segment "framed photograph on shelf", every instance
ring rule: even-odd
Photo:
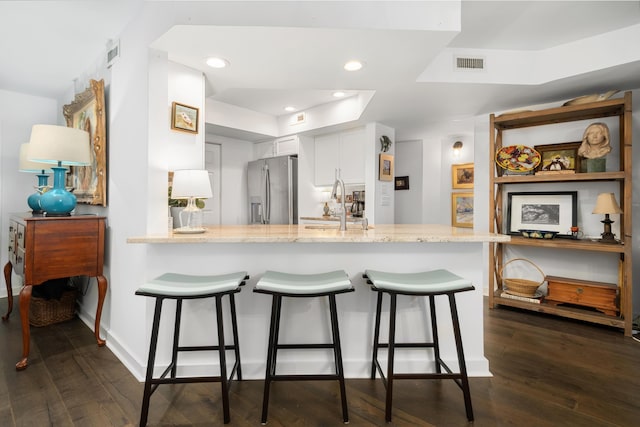
[[[395,190],[409,190],[409,177],[407,176],[404,176],[400,177],[395,177]]]
[[[461,227],[472,228],[473,224],[474,202],[473,193],[469,192],[462,192],[458,193],[452,193],[452,227]]]
[[[178,131],[198,134],[198,121],[199,109],[197,108],[175,102],[172,103],[171,122],[171,128]]]
[[[394,159],[393,155],[387,154],[382,154],[382,152],[379,156],[379,180],[384,181],[392,181],[394,176]]]
[[[66,178],[66,186],[74,188],[73,193],[76,197],[78,203],[107,206],[107,164],[106,111],[104,81],[89,80],[90,87],[76,95],[72,103],[63,106],[63,113],[67,126],[87,131],[90,136],[90,142],[91,164],[87,166],[71,166]]]
[[[578,155],[578,150],[582,142],[571,142],[567,143],[540,145],[535,146],[535,150],[539,152],[541,156],[541,161],[536,170],[536,174],[552,174],[556,173],[560,174],[564,173],[571,174],[580,172],[580,158]]]
[[[562,192],[509,192],[507,203],[507,234],[520,235],[522,230],[552,231],[558,233],[557,237],[571,237],[571,227],[577,226],[577,191],[564,191]]]
[[[452,189],[472,189],[474,185],[474,163],[467,163],[465,164],[456,164],[452,165]]]

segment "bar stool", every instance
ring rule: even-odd
[[[371,379],[375,379],[376,370],[379,372],[386,389],[386,402],[385,417],[387,422],[391,422],[393,390],[393,381],[397,379],[453,379],[463,392],[466,412],[469,422],[474,420],[471,399],[455,298],[456,293],[475,289],[471,282],[444,269],[417,273],[393,273],[371,270],[366,270],[363,276],[372,286],[372,290],[378,292],[375,322]],[[432,342],[415,342],[395,343],[396,315],[396,301],[398,295],[421,296],[428,296],[429,300],[432,335]],[[459,373],[454,373],[441,358],[438,338],[437,319],[435,308],[435,298],[439,295],[448,295],[459,368]],[[395,350],[403,348],[432,348],[434,352],[435,368],[435,373],[394,373],[394,358]],[[379,339],[382,301],[384,292],[390,295],[389,329],[388,343],[381,343]],[[378,348],[388,348],[388,363],[386,377],[378,360]],[[443,367],[447,373],[441,372]]]
[[[237,380],[242,379],[234,294],[240,291],[242,286],[249,277],[246,272],[236,272],[230,274],[207,276],[199,276],[171,273],[164,274],[142,285],[134,294],[155,298],[155,307],[141,413],[140,426],[146,426],[148,416],[150,397],[160,384],[170,384],[208,382],[220,382],[222,390],[223,414],[225,424],[230,421],[229,405],[229,388],[233,377],[237,372]],[[179,341],[182,305],[184,299],[198,299],[215,297],[218,339],[218,345],[200,346],[180,346]],[[153,378],[155,360],[162,306],[164,299],[176,299],[176,312],[173,337],[171,362],[159,378]],[[213,351],[219,352],[220,376],[186,377],[176,377],[177,367],[177,357],[179,352],[202,351]],[[229,295],[233,338],[233,344],[225,344],[223,322],[222,299],[224,295]],[[229,376],[227,378],[226,353],[229,349],[235,352],[235,361]],[[170,372],[170,378],[166,377]]]
[[[335,296],[336,294],[355,291],[347,274],[342,270],[319,274],[290,274],[281,272],[267,271],[257,283],[254,292],[272,295],[271,317],[268,344],[261,424],[267,423],[270,386],[273,381],[311,380],[338,380],[340,388],[343,418],[344,423],[348,423],[348,413],[344,375]],[[328,296],[332,335],[333,343],[311,344],[278,344],[280,320],[283,297],[323,297]],[[333,349],[335,365],[335,374],[294,374],[290,375],[276,374],[276,368],[277,352],[284,349]]]

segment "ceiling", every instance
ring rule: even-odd
[[[334,90],[344,90],[350,95],[366,90],[376,92],[360,117],[363,122],[376,121],[397,129],[397,138],[411,139],[431,123],[461,120],[485,113],[556,101],[614,89],[640,88],[640,55],[631,40],[593,53],[589,58],[571,58],[572,47],[586,42],[598,47],[599,38],[624,30],[640,28],[640,1],[502,1],[496,2],[462,1],[461,31],[372,30],[246,26],[176,26],[153,43],[152,47],[168,51],[169,59],[202,71],[207,77],[207,95],[215,100],[273,116],[287,114],[282,107],[290,104],[304,111],[335,100],[330,96]],[[2,56],[0,71],[0,89],[50,97],[61,96],[80,72],[95,67],[95,58],[76,53],[104,51],[109,39],[116,38],[143,2],[139,0],[0,2],[0,49]],[[466,52],[487,56],[487,74],[479,78],[433,69],[444,52]],[[533,73],[527,65],[528,58],[557,58],[569,72],[553,74],[556,64],[544,63],[540,73]],[[208,68],[202,60],[214,53],[230,61],[230,67],[219,71]],[[364,60],[366,65],[361,71],[349,73],[342,70],[342,64],[355,56]],[[503,56],[519,58],[511,69],[497,70],[495,66]],[[264,136],[212,128],[221,133],[256,140]],[[539,82],[536,76],[548,74],[552,76]],[[613,53],[634,50],[631,56]],[[525,77],[521,81],[513,81],[513,75]],[[503,70],[509,78],[500,77]]]

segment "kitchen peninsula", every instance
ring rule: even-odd
[[[218,274],[233,271],[247,271],[251,277],[237,299],[240,344],[244,377],[248,379],[263,379],[268,331],[270,300],[251,290],[265,270],[279,270],[299,274],[345,269],[357,291],[338,297],[345,375],[351,378],[367,378],[370,364],[375,296],[361,275],[368,268],[395,271],[413,272],[444,268],[473,281],[477,290],[457,296],[469,375],[490,376],[483,346],[483,287],[487,280],[483,277],[486,243],[509,241],[509,236],[439,225],[377,224],[368,230],[363,230],[360,224],[349,224],[347,231],[339,231],[335,226],[319,227],[302,225],[285,225],[212,226],[201,234],[185,234],[153,235],[128,238],[127,243],[146,244],[146,253],[154,267],[146,269],[146,277],[150,279],[168,271],[191,274]],[[290,298],[284,302],[281,332],[284,341],[329,341],[330,333],[323,300],[306,301]],[[183,311],[184,342],[209,341],[208,333],[214,320],[212,301],[192,301]],[[430,333],[425,328],[426,298],[415,297],[398,300],[398,340]],[[318,351],[306,352],[297,350],[282,354],[282,369],[291,372],[306,372],[307,367],[330,366],[331,354]],[[455,348],[450,326],[443,315],[440,327],[442,358],[455,366]],[[415,352],[404,352],[396,357],[398,370],[411,370],[417,358]],[[191,369],[208,369],[209,359],[190,359]],[[447,300],[437,300],[437,310],[449,310]],[[147,334],[150,329],[152,305],[147,305]],[[303,320],[310,313],[317,322],[311,325]],[[383,325],[389,322],[383,312]],[[171,335],[168,324],[164,335]],[[168,360],[169,354],[162,354],[161,358]]]

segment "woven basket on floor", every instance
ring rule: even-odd
[[[513,295],[527,297],[534,297],[538,288],[544,283],[545,275],[539,267],[531,261],[524,258],[514,258],[504,264],[498,273],[498,276],[502,279],[503,285],[503,290],[508,293]],[[541,281],[537,281],[521,278],[508,278],[503,276],[503,271],[507,265],[516,261],[523,261],[529,263],[538,270],[542,277]]]
[[[75,307],[77,290],[73,289],[69,290],[65,290],[59,300],[53,299],[47,299],[36,297],[31,298],[29,313],[29,321],[30,325],[37,327],[45,326],[73,319],[75,316]]]

